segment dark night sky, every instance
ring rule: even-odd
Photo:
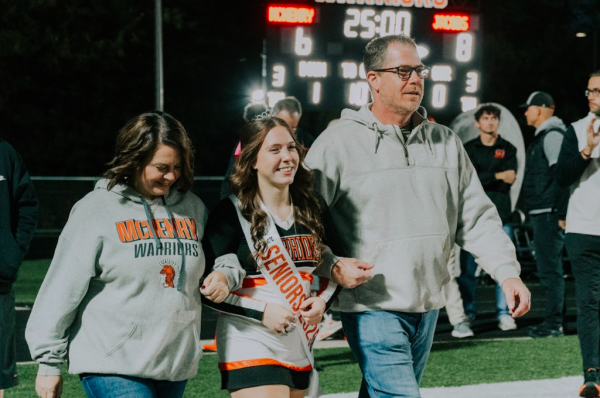
[[[154,108],[153,12],[151,0],[0,0],[2,12],[0,16],[0,114],[3,121],[0,134],[21,152],[32,175],[99,175],[110,158],[116,133],[129,117]],[[260,52],[264,35],[265,1],[245,0],[202,2],[195,0],[162,0],[164,11],[165,110],[183,122],[193,139],[197,154],[196,168],[199,175],[223,175],[238,130],[249,90],[260,78]],[[481,100],[502,103],[520,118],[519,106],[533,90],[550,91],[557,103],[557,114],[569,123],[582,117],[587,111],[584,89],[593,65],[592,17],[599,26],[600,7],[595,0],[503,0],[456,1],[478,6],[482,23],[483,57],[483,80]],[[313,113],[302,119],[305,130],[318,134],[326,121],[325,115]],[[588,38],[575,38],[576,31],[587,31]]]

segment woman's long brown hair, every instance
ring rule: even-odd
[[[296,223],[301,224],[308,228],[311,232],[314,251],[320,265],[322,259],[323,247],[322,238],[324,231],[320,218],[320,204],[313,190],[313,177],[312,172],[303,166],[305,151],[295,135],[285,121],[276,117],[265,117],[248,122],[241,131],[241,153],[236,161],[234,171],[230,177],[231,190],[241,202],[241,213],[251,224],[251,234],[257,256],[266,253],[267,244],[264,238],[266,231],[268,216],[260,207],[258,178],[255,166],[258,154],[267,135],[274,127],[281,126],[286,128],[295,142],[299,157],[299,162],[294,180],[289,189],[294,208],[294,218]]]
[[[194,161],[194,151],[193,146],[183,125],[170,115],[161,111],[155,111],[141,114],[129,120],[119,132],[117,139],[114,158],[110,161],[108,170],[104,173],[104,177],[110,180],[107,189],[111,190],[116,184],[135,186],[135,182],[143,168],[150,162],[160,144],[171,146],[179,152],[182,168],[180,178],[172,185],[171,189],[176,189],[183,193],[187,192],[192,188],[194,173],[193,167]]]

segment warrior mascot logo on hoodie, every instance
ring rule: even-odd
[[[162,268],[159,274],[161,282],[164,288],[174,288],[180,275],[180,266],[174,262],[168,259],[160,261]]]

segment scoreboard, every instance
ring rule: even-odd
[[[431,117],[449,119],[462,112],[475,108],[479,104],[481,80],[481,62],[478,32],[480,27],[479,15],[449,9],[447,0],[308,0],[300,4],[271,3],[267,6],[266,70],[262,73],[266,80],[267,101],[270,106],[285,96],[292,95],[298,98],[306,110],[333,110],[345,108],[357,108],[371,101],[362,58],[364,46],[374,37],[402,33],[415,38],[423,64],[431,68],[430,76],[425,80],[425,93],[422,103]]]

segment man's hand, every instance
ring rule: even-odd
[[[289,309],[281,305],[274,303],[267,303],[265,310],[263,314],[263,318],[262,323],[264,325],[275,333],[280,334],[290,327],[294,317],[294,313]]]
[[[563,230],[567,229],[566,228],[566,220],[559,220],[558,223],[559,227]]]
[[[338,284],[346,288],[354,288],[363,283],[367,282],[373,278],[371,270],[375,265],[363,261],[351,258],[340,258],[335,264],[332,269],[332,279]]]
[[[507,305],[510,313],[511,313],[513,318],[522,316],[529,311],[531,302],[531,294],[527,288],[519,278],[507,278],[502,284],[502,289],[506,296]]]
[[[35,388],[38,397],[45,398],[60,398],[62,394],[63,385],[63,381],[62,376],[48,376],[38,375],[36,379],[36,383]]]
[[[600,143],[600,125],[597,131],[594,131],[594,124],[598,118],[594,117],[590,122],[587,129],[587,145],[581,152],[583,159],[590,159],[592,152]]]
[[[495,173],[495,176],[497,180],[501,180],[506,183],[511,185],[515,182],[516,178],[516,174],[514,170],[506,170],[506,171]]]
[[[311,325],[315,325],[319,323],[323,317],[326,308],[326,304],[324,299],[320,297],[311,297],[302,302],[299,308],[299,312],[301,316],[305,319],[307,324]]]
[[[218,271],[214,271],[206,277],[200,290],[201,294],[202,294],[210,300],[216,303],[220,303],[226,298],[230,291],[227,280],[225,276],[222,272]]]

